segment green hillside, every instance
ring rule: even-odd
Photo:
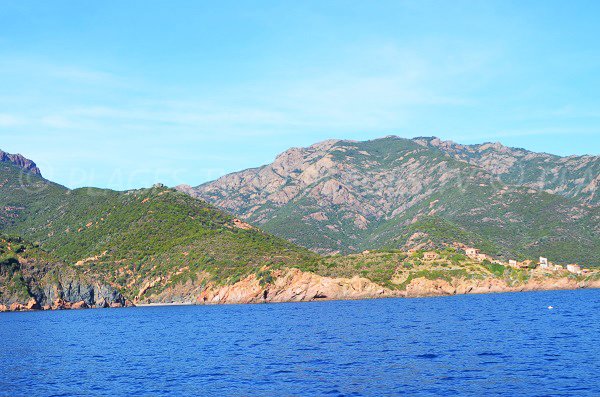
[[[36,175],[20,175],[23,171],[11,165],[1,168],[0,177],[9,181],[0,190],[0,207],[5,207],[1,226],[4,232],[22,236],[38,244],[60,260],[101,276],[128,296],[138,296],[143,285],[159,280],[145,294],[159,293],[163,288],[187,282],[204,283],[210,281],[221,283],[234,281],[267,266],[274,268],[299,265],[316,260],[316,255],[285,240],[253,228],[245,229],[237,226],[232,217],[204,202],[160,185],[151,188],[124,192],[90,188],[69,190],[46,181]],[[26,187],[19,184],[24,178],[28,181]]]

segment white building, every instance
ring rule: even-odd
[[[549,268],[549,264],[548,259],[544,257],[540,257],[539,260],[540,268],[545,269]]]
[[[580,266],[576,264],[569,264],[568,266],[567,264],[567,269],[570,273],[577,274],[581,274],[582,272]]]

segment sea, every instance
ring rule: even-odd
[[[0,313],[0,396],[401,396],[600,396],[600,290],[578,290],[477,295],[427,298],[241,305],[136,307],[132,308],[34,312]]]

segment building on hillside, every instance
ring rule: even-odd
[[[369,250],[365,250],[361,253],[366,255],[371,253],[370,252]]]
[[[423,253],[423,258],[428,261],[437,259],[439,256],[436,252],[430,251]]]
[[[518,262],[515,260],[511,260],[513,259],[509,260],[508,265],[509,263],[509,266],[516,268],[518,267]]]
[[[485,254],[479,253],[478,255],[477,253],[476,259],[481,262],[485,261],[483,260],[493,261],[493,259],[492,257]]]
[[[465,248],[465,252],[467,256],[473,259],[478,259],[478,255],[480,254],[480,250],[475,248]]]
[[[575,264],[570,264],[566,267],[569,272],[575,274],[580,274],[582,273],[581,268],[579,265]]]
[[[541,257],[540,256],[539,261],[540,268],[544,269],[548,269],[550,266],[547,258],[543,257]]]

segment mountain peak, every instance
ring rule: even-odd
[[[7,153],[1,150],[0,151],[0,162],[10,163],[30,173],[42,176],[41,175],[41,171],[33,161],[26,158],[20,154],[13,154]]]

